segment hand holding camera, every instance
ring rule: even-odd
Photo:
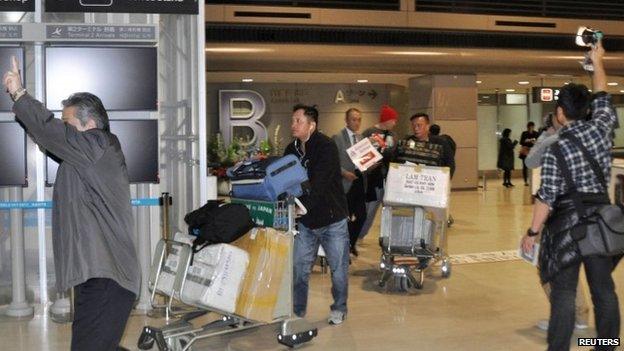
[[[576,45],[584,47],[591,47],[591,51],[587,52],[584,60],[580,62],[584,70],[585,70],[591,73],[594,72],[594,63],[602,64],[602,58],[604,54],[604,50],[602,47],[602,41],[604,34],[598,30],[586,27],[579,27],[576,37]]]

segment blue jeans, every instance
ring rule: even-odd
[[[334,301],[330,309],[347,313],[348,281],[349,253],[349,240],[347,218],[323,227],[315,229],[306,228],[303,224],[298,223],[299,234],[295,236],[294,251],[294,294],[293,298],[294,312],[297,316],[303,317],[306,313],[309,282],[309,277],[319,248],[319,244],[323,246],[331,272],[332,286],[332,294]]]

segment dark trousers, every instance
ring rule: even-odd
[[[522,163],[523,167],[522,172],[525,185],[526,184],[528,183],[528,167],[527,167],[525,162],[525,158],[522,158]]]
[[[123,288],[113,280],[104,278],[93,278],[74,287],[74,317],[72,329],[71,351],[111,351],[116,350],[121,339],[135,299],[135,294]]]
[[[503,184],[511,184],[511,170],[504,170],[503,176],[503,180],[504,180]]]
[[[618,338],[620,329],[620,317],[617,297],[613,280],[611,274],[615,264],[612,257],[584,257],[583,261],[594,307],[596,329],[598,338]],[[570,350],[570,341],[574,327],[575,319],[575,300],[579,274],[580,262],[560,271],[551,282],[552,291],[550,296],[551,304],[551,313],[548,332],[548,351]],[[595,351],[614,350],[615,346],[596,346]]]
[[[362,176],[353,181],[351,187],[346,195],[348,208],[348,217],[349,215],[348,225],[350,244],[351,247],[355,247],[358,238],[367,216],[366,207],[366,196]]]

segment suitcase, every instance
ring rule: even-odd
[[[308,179],[306,170],[300,163],[298,158],[294,155],[288,155],[283,157],[274,157],[263,160],[248,161],[228,169],[227,173],[231,180],[232,190],[232,197],[246,199],[275,202],[286,195],[292,195],[296,197],[304,195],[309,187]]]
[[[393,210],[392,206],[385,206],[382,208],[381,235],[382,239],[381,244],[387,248],[390,252],[400,254],[408,254],[412,253],[412,248],[426,249],[430,247],[435,229],[435,223],[427,217],[425,209],[421,207],[399,209],[403,211]]]

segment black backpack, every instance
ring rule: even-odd
[[[250,216],[248,208],[241,204],[222,204],[222,201],[210,200],[202,207],[187,214],[184,219],[188,226],[188,234],[198,237],[193,242],[193,252],[197,252],[206,246],[215,244],[226,243],[230,243],[241,237],[254,227],[255,225]]]

